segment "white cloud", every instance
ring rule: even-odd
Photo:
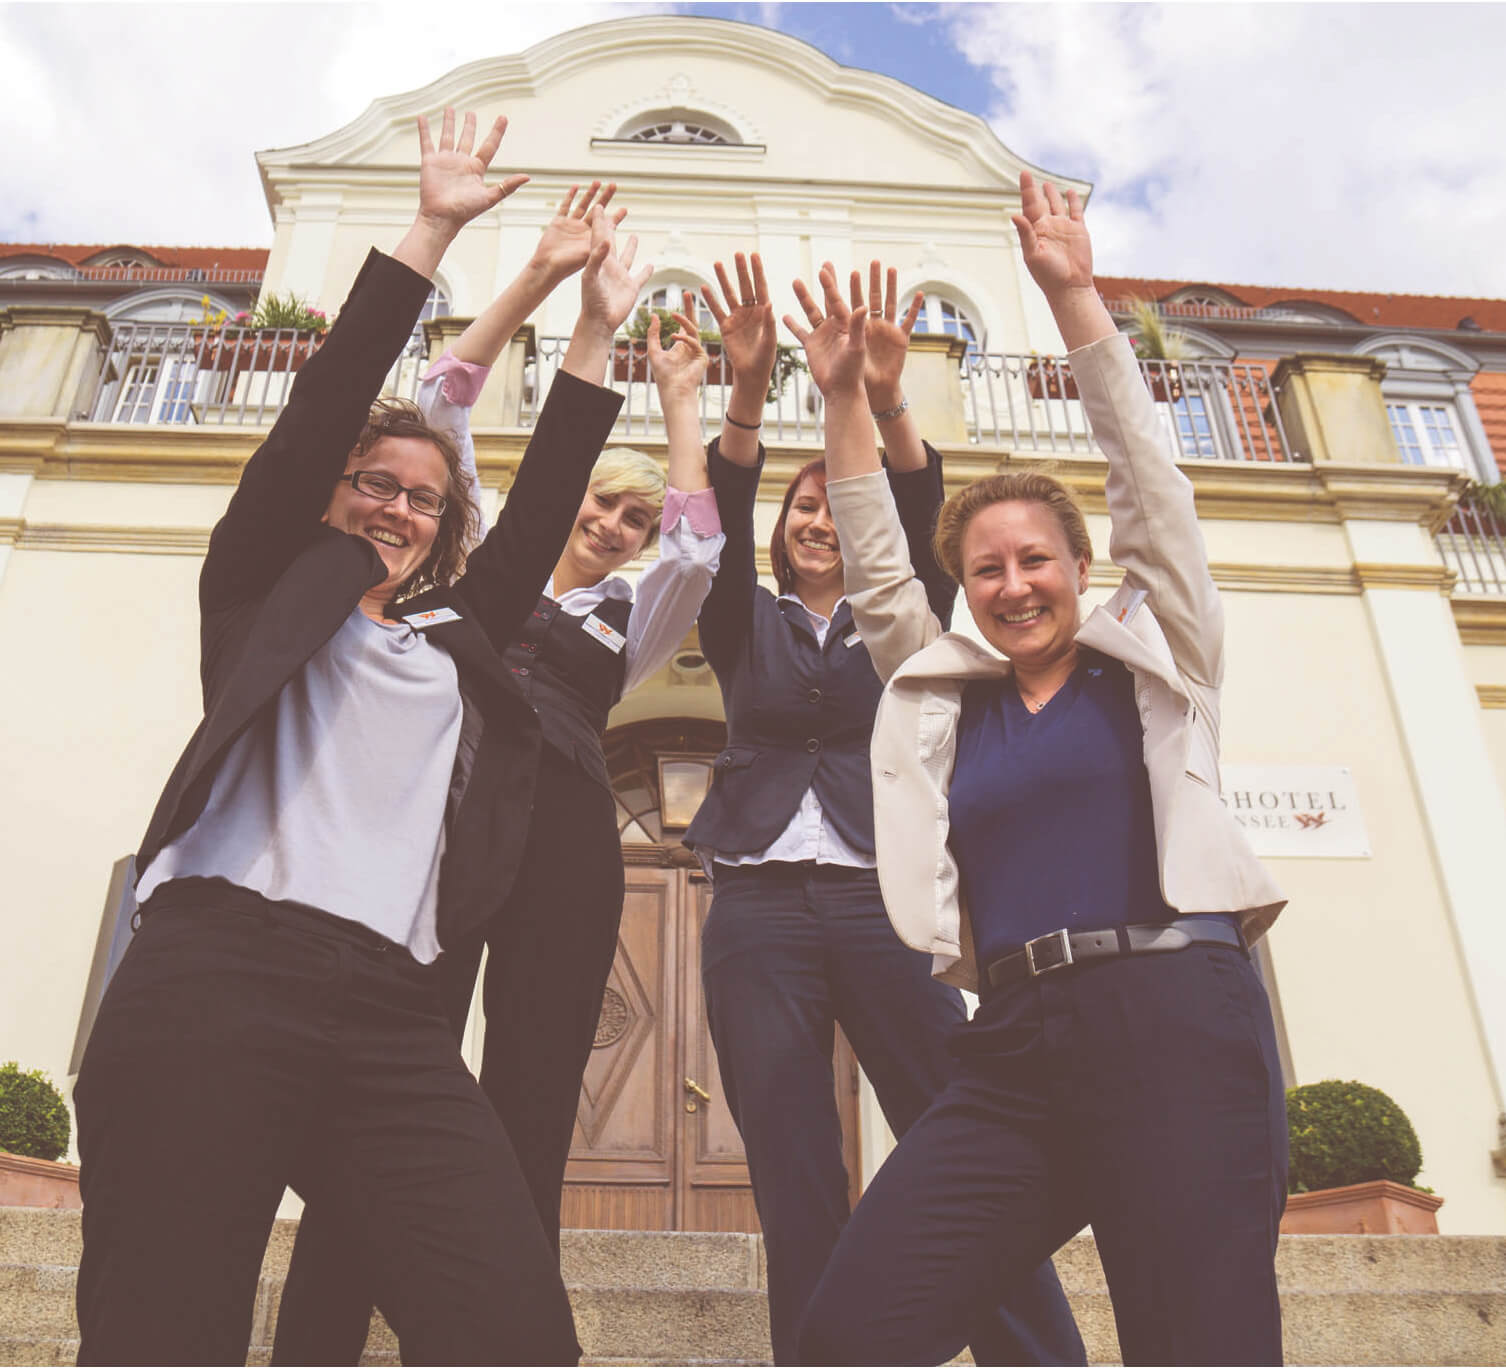
[[[375,97],[420,87],[466,61],[522,50],[554,33],[645,8],[613,3],[500,3],[496,0],[446,0],[427,13],[412,3],[262,5],[249,4],[7,5],[0,10],[0,144],[7,148],[0,176],[0,240],[246,245],[269,243],[272,231],[253,155],[257,149],[302,143],[337,129],[357,116]]]
[[[1506,10],[1490,5],[1209,5],[1157,6],[947,5],[942,16],[959,51],[993,78],[1000,98],[991,120],[1004,143],[1031,162],[1096,182],[1090,213],[1102,273],[1299,286],[1506,296],[1506,164],[1499,54],[1506,49]]]

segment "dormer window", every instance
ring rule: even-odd
[[[615,135],[618,141],[678,146],[732,146],[742,144],[742,139],[732,127],[722,120],[702,112],[684,108],[672,108],[646,112],[633,118]]]

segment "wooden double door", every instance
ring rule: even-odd
[[[758,1223],[739,1133],[727,1107],[706,1020],[700,977],[700,939],[712,891],[700,869],[671,864],[666,852],[659,863],[640,863],[629,854],[626,865],[626,894],[619,943],[582,1089],[562,1205],[562,1225],[581,1228],[758,1231]],[[839,1034],[834,1064],[836,1093],[853,1196],[858,1172],[858,1073],[852,1051]]]

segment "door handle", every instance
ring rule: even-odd
[[[684,1081],[684,1090],[688,1096],[684,1105],[686,1113],[695,1113],[698,1109],[697,1099],[703,1103],[709,1104],[712,1100],[711,1095],[692,1078],[686,1077]]]

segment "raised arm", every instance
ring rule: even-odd
[[[647,263],[635,273],[632,268],[638,245],[636,236],[630,236],[620,253],[616,245],[615,222],[599,203],[588,210],[586,220],[590,233],[590,245],[581,284],[581,308],[560,369],[595,386],[602,384],[616,332],[635,307],[637,298],[653,269]]]
[[[708,361],[694,322],[694,296],[686,293],[681,312],[673,315],[680,327],[665,347],[659,315],[651,317],[647,339],[647,354],[665,420],[669,474],[657,557],[639,579],[627,628],[624,692],[630,691],[666,664],[693,625],[714,578],[723,541],[714,495],[709,487],[698,409],[699,394]]]
[[[467,114],[457,144],[453,111],[447,109],[438,146],[433,143],[426,118],[420,118],[420,202],[415,221],[391,256],[371,252],[322,347],[301,368],[282,414],[246,467],[225,514],[214,530],[200,580],[201,606],[212,610],[265,591],[316,534],[334,486],[387,374],[410,337],[443,250],[467,221],[498,203],[527,178],[512,176],[488,186],[484,174],[507,125],[500,117],[474,154],[475,119]]]
[[[842,550],[846,592],[862,637],[880,677],[887,680],[905,659],[940,634],[943,626],[931,609],[925,588],[915,573],[893,492],[880,464],[865,387],[867,306],[849,307],[837,286],[835,272],[828,262],[819,275],[824,294],[825,312],[800,280],[793,286],[810,328],[787,315],[784,322],[804,345],[811,374],[826,400],[827,493]]]
[[[777,332],[761,256],[738,253],[733,257],[737,278],[736,293],[723,262],[714,263],[722,297],[707,285],[701,292],[720,330],[724,354],[733,367],[733,386],[726,405],[718,449],[723,460],[748,468],[760,463],[758,436],[777,350]]]
[[[1106,494],[1111,520],[1110,556],[1143,591],[1183,674],[1215,687],[1222,679],[1223,609],[1210,574],[1191,484],[1172,461],[1155,407],[1126,338],[1119,335],[1093,284],[1091,244],[1079,196],[1070,190],[1064,201],[1054,185],[1038,186],[1029,172],[1021,173],[1022,214],[1014,216],[1028,270],[1045,295],[1066,344],[1086,416],[1108,462]]]

